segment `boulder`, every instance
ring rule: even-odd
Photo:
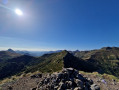
[[[91,90],[100,90],[100,87],[98,85],[94,84],[91,85]]]
[[[30,75],[31,79],[34,78],[42,78],[42,74],[38,73],[40,74],[36,74],[31,76]]]
[[[76,82],[77,87],[83,88],[83,82],[79,79],[75,79],[75,84]]]

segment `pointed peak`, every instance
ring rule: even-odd
[[[66,53],[64,54],[70,53],[66,50],[62,50],[64,51],[61,51],[61,53]]]
[[[10,48],[6,51],[8,51],[14,53],[16,52]]]
[[[67,50],[63,50],[62,52],[69,52]]]

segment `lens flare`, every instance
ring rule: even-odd
[[[19,9],[15,9],[15,13],[20,16],[24,15],[23,14],[23,12]]]

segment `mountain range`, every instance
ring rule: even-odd
[[[47,72],[51,73],[53,72],[60,71],[63,67],[67,68],[71,67],[76,69],[88,72],[92,72],[96,71],[100,73],[105,73],[113,75],[118,77],[119,75],[119,48],[117,47],[105,47],[97,50],[83,51],[69,51],[63,50],[63,51],[45,54],[39,57],[35,57],[27,55],[20,54],[15,52],[15,51],[8,49],[10,50],[4,51],[0,51],[0,79],[2,79],[13,75],[17,75],[25,73],[33,72],[38,71],[43,72]]]
[[[51,54],[49,53],[54,53],[62,51],[63,50],[50,51],[29,51],[21,50],[23,51],[17,50],[15,52],[23,55],[27,55],[37,57],[41,56],[45,54],[49,54],[47,53]],[[10,49],[13,51],[15,50]],[[8,50],[9,50],[9,49],[8,48]]]

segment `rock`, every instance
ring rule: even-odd
[[[93,83],[93,80],[92,80],[89,78],[87,79],[90,85],[94,84]]]
[[[64,68],[60,73],[56,73],[49,75],[44,76],[46,77],[41,78],[41,81],[38,85],[38,89],[41,90],[90,90],[90,86],[92,88],[92,90],[99,90],[99,87],[92,83],[94,82],[89,78],[85,78],[76,70],[72,68]],[[31,77],[37,77],[35,76],[37,75],[33,76]],[[91,86],[91,84],[93,84],[92,87]]]
[[[42,78],[42,74],[38,73],[40,74],[36,74],[31,76],[30,75],[31,79],[34,78]]]
[[[83,88],[83,82],[81,80],[77,79],[75,79],[75,84],[76,82],[77,87]]]
[[[91,85],[91,90],[100,90],[100,87],[98,85],[94,84]]]
[[[32,88],[29,90],[36,90],[36,88]]]
[[[12,86],[8,86],[8,90],[13,90]]]
[[[77,77],[79,79],[82,81],[85,81],[85,78],[80,74],[78,74]]]
[[[71,81],[67,81],[65,82],[66,86],[67,90],[68,89],[72,88],[72,84],[73,85]]]
[[[89,82],[85,82],[85,86],[88,88],[90,88],[90,86]]]
[[[58,86],[56,86],[55,85],[54,90],[57,90],[58,88]]]
[[[65,68],[61,71],[64,73],[64,72],[68,72],[70,74],[75,70],[72,68]]]
[[[90,90],[86,85],[83,90]],[[91,88],[91,90],[92,90],[92,89]]]
[[[73,89],[75,90],[84,90],[80,87],[76,87],[76,88]]]
[[[66,88],[66,83],[65,85],[62,81],[59,85],[60,85],[59,90],[63,90],[61,89],[65,90]]]
[[[101,82],[105,84],[107,84],[106,80],[104,79],[102,79]]]

